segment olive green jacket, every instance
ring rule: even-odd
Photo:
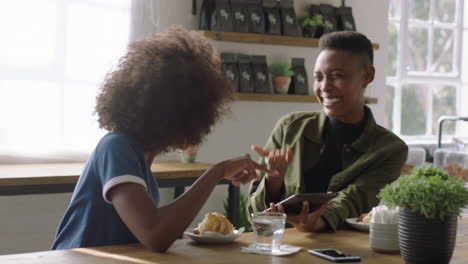
[[[343,147],[342,166],[343,170],[332,177],[327,191],[339,192],[339,196],[332,199],[322,215],[332,230],[336,230],[338,226],[342,224],[346,218],[356,217],[363,213],[368,212],[380,202],[376,196],[380,189],[397,178],[407,158],[408,149],[406,144],[392,132],[376,124],[373,116],[369,108],[365,107],[366,122],[361,136],[352,143]],[[284,182],[284,191],[280,200],[294,194],[305,192],[303,173],[306,169],[315,166],[324,147],[323,134],[324,125],[327,117],[324,112],[297,112],[286,115],[279,120],[265,147],[269,150],[284,148],[287,144],[291,145],[293,157],[286,172]],[[268,194],[265,190],[265,177],[263,173],[261,180],[252,183],[249,190],[249,208],[250,212],[262,211],[267,208],[270,201]],[[259,162],[265,164],[263,159]]]

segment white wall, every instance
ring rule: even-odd
[[[232,106],[231,114],[214,127],[213,131],[201,148],[198,157],[199,161],[214,163],[229,158],[246,153],[254,154],[249,150],[252,143],[263,145],[277,120],[283,115],[292,111],[315,111],[320,109],[319,105],[310,103],[249,102],[235,102]],[[52,243],[56,228],[72,194],[54,194],[52,195],[37,195],[0,197],[0,254],[47,250]],[[366,35],[374,42],[379,43],[380,49],[375,52],[375,64],[377,71],[376,80],[368,87],[367,96],[378,97],[379,102],[383,102],[382,93],[385,83],[384,75],[386,62],[387,38],[386,34],[387,22],[388,1],[375,1],[347,0],[347,5],[352,5],[358,30]],[[268,63],[281,62],[290,62],[292,57],[305,57],[309,79],[312,74],[314,59],[317,55],[317,50],[312,48],[230,43],[214,43],[220,51],[262,55],[267,55]],[[160,2],[160,28],[164,29],[173,24],[181,24],[189,28],[196,28],[197,19],[191,15],[191,1],[165,1]],[[198,223],[206,212],[217,211],[222,211],[223,202],[226,197],[227,186],[218,186],[213,194],[194,222]],[[295,5],[297,11],[311,3],[329,2],[337,6],[342,1],[296,0]],[[384,106],[380,103],[372,106],[377,121],[383,116]],[[163,189],[162,194],[162,204],[169,203],[173,193],[171,189]],[[154,25],[146,21],[140,33],[155,31]],[[179,159],[176,153],[170,153],[158,159],[163,160]],[[245,191],[246,187],[241,188]]]

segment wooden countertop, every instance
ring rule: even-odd
[[[253,233],[245,233],[232,244],[218,245],[208,245],[198,244],[187,239],[177,240],[165,254],[150,252],[138,244],[89,248],[82,248],[70,250],[50,251],[0,256],[0,263],[5,264],[33,263],[64,264],[99,263],[103,264],[112,263],[129,263],[138,264],[161,263],[254,263],[258,264],[263,263],[306,263],[329,264],[329,261],[310,255],[306,250],[312,248],[335,248],[362,257],[362,263],[377,264],[403,264],[404,262],[401,256],[397,254],[382,254],[372,251],[369,246],[369,237],[368,233],[346,230],[340,230],[335,233],[328,233],[312,234],[299,232],[295,229],[287,229],[284,234],[283,239],[284,244],[302,247],[301,251],[293,255],[278,257],[263,255],[240,253],[240,247],[249,246],[254,240]],[[450,264],[456,264],[468,263],[468,218],[463,218],[459,223],[456,247]]]
[[[0,186],[21,186],[36,185],[59,184],[76,184],[80,174],[84,166],[84,163],[58,163],[54,164],[31,164],[9,165],[0,165]],[[159,179],[197,178],[207,169],[211,167],[213,164],[203,163],[192,163],[170,162],[158,162],[160,163],[153,164],[151,168],[155,177]]]

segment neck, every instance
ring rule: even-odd
[[[341,117],[335,117],[335,118],[343,123],[348,124],[356,124],[360,123],[365,119],[365,115],[364,106],[362,106],[356,111],[348,114],[348,115]]]

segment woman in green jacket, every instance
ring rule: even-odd
[[[251,184],[249,211],[260,211],[267,210],[284,212],[284,208],[276,203],[293,194],[319,192],[339,192],[338,196],[316,210],[310,212],[307,202],[303,203],[302,211],[298,215],[288,214],[287,221],[299,230],[306,232],[315,232],[328,229],[335,230],[346,218],[358,216],[368,211],[379,202],[376,196],[380,189],[397,178],[406,160],[408,150],[406,144],[390,131],[376,124],[371,111],[364,103],[364,92],[367,85],[373,81],[375,73],[373,65],[373,50],[371,42],[362,33],[343,31],[324,35],[320,40],[319,47],[320,52],[315,64],[313,89],[316,97],[323,108],[322,112],[299,112],[288,114],[279,120],[264,149],[253,144],[252,148],[262,156],[262,162],[280,173],[273,175],[263,174],[261,180]]]

